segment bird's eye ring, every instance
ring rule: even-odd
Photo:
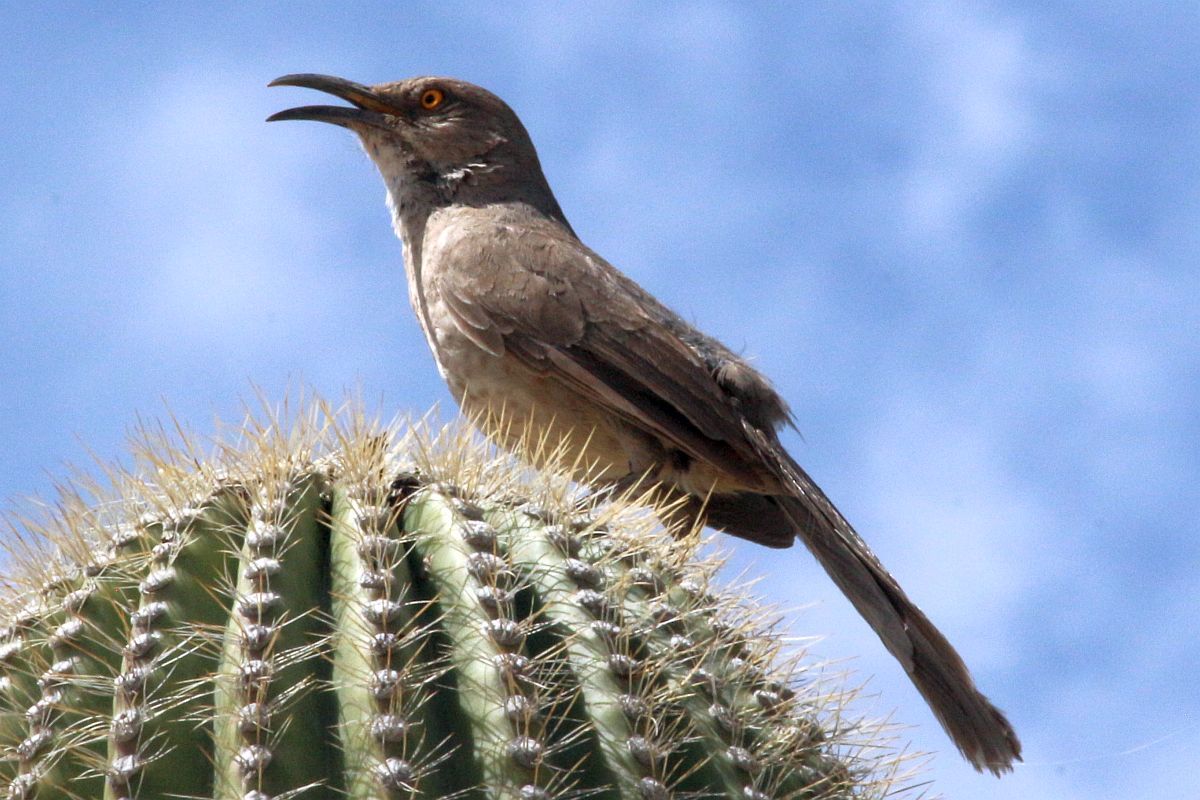
[[[445,97],[444,92],[439,89],[431,88],[424,91],[420,96],[419,102],[422,107],[427,110],[436,110],[444,101]]]

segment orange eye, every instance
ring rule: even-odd
[[[439,107],[443,103],[445,96],[441,90],[434,88],[425,90],[421,95],[419,102],[424,109],[429,110],[433,110]]]

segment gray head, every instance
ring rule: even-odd
[[[334,124],[350,129],[359,136],[366,151],[379,168],[398,206],[415,205],[430,207],[455,202],[475,205],[499,202],[525,202],[558,219],[563,217],[544,177],[535,148],[520,119],[504,101],[487,90],[464,81],[441,77],[421,77],[370,86],[331,76],[298,73],[275,79],[269,86],[297,86],[326,92],[349,102],[352,106],[307,106],[286,110],[270,116],[267,121],[310,120]]]

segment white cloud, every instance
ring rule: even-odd
[[[992,426],[956,417],[953,405],[939,407],[928,394],[898,392],[881,412],[864,440],[870,442],[866,476],[856,489],[859,507],[865,509],[863,528],[881,534],[874,537],[886,551],[884,561],[911,589],[912,595],[936,621],[975,639],[973,646],[977,669],[989,663],[1004,668],[1020,650],[1009,623],[1031,587],[1051,580],[1059,562],[1053,555],[1057,545],[1043,533],[1061,527],[1026,484],[1003,471],[1003,449]]]
[[[959,235],[964,216],[982,200],[1012,162],[1020,157],[1037,133],[1031,102],[1039,77],[1047,68],[1039,54],[1033,52],[1017,22],[970,11],[967,7],[932,1],[907,14],[906,43],[917,51],[923,84],[915,88],[920,110],[910,116],[917,151],[902,185],[902,210],[906,216],[909,236],[941,242]]]
[[[155,328],[172,319],[178,334],[208,340],[235,325],[254,327],[281,310],[281,293],[316,293],[312,282],[288,280],[310,254],[315,233],[323,228],[302,203],[296,202],[297,187],[288,187],[279,174],[298,171],[296,163],[301,156],[269,138],[261,113],[245,101],[246,93],[230,93],[228,86],[258,86],[263,80],[253,69],[198,69],[158,76],[158,84],[145,89],[139,116],[114,122],[104,130],[100,157],[112,165],[109,201],[115,218],[131,221],[125,232],[138,255],[141,296],[133,309],[142,313],[141,327]],[[283,237],[294,257],[283,261],[269,257],[280,250]],[[309,294],[306,311],[317,308],[316,297]]]
[[[746,10],[723,3],[705,2],[665,5],[651,9],[629,2],[583,6],[548,2],[526,3],[521,14],[506,6],[494,12],[494,25],[510,35],[514,49],[528,56],[526,63],[535,68],[540,80],[551,74],[559,78],[601,65],[610,70],[616,58],[629,67],[651,57],[673,65],[673,70],[646,70],[646,79],[687,82],[694,79],[697,70],[717,75],[726,75],[731,65],[730,52],[740,52],[747,44]],[[645,84],[628,84],[630,103],[641,104],[649,98],[643,93]],[[470,5],[472,13],[482,13],[479,7]],[[715,102],[721,102],[720,96],[709,96]]]
[[[143,341],[165,363],[223,362],[266,380],[276,370],[303,369],[312,379],[333,359],[340,373],[382,364],[380,353],[398,345],[397,325],[408,319],[400,243],[392,235],[379,182],[353,135],[326,126],[264,123],[268,112],[304,101],[286,90],[230,92],[229,87],[262,87],[262,66],[221,63],[156,75],[134,104],[138,112],[95,121],[95,160],[109,167],[96,187],[108,218],[116,221],[102,244],[112,252],[114,279],[123,283],[119,309],[105,310],[122,324],[110,330],[126,353]]]

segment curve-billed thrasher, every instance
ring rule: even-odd
[[[443,376],[462,408],[476,417],[527,420],[550,441],[587,454],[578,461],[597,466],[587,476],[592,483],[623,486],[643,478],[659,483],[714,528],[772,547],[789,547],[798,536],[902,665],[960,751],[978,769],[1000,774],[1020,758],[1020,744],[1006,717],[977,690],[959,654],[910,599],[821,490],[781,446],[775,429],[792,420],[787,406],[765,378],[725,346],[693,328],[581,242],[568,224],[543,174],[535,149],[519,118],[502,100],[478,86],[447,78],[425,77],[369,87],[331,76],[302,74],[283,76],[270,84],[313,88],[347,100],[353,107],[311,106],[281,111],[269,120],[313,120],[340,125],[356,133],[385,180],[397,232],[402,240],[411,302]]]

